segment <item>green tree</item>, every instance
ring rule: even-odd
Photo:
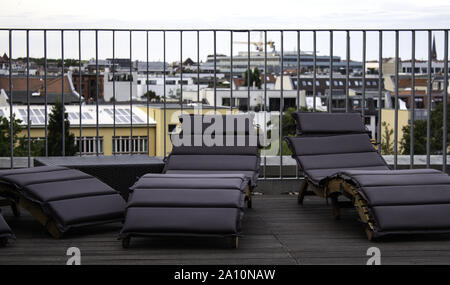
[[[256,66],[253,71],[253,81],[255,85],[258,89],[261,89],[261,84],[262,84],[260,71]]]
[[[142,98],[148,98],[150,102],[160,102],[160,96],[157,96],[155,92],[151,90],[147,91],[143,96],[142,94]]]
[[[253,71],[252,73],[251,69],[247,69],[244,73],[244,82],[243,86],[252,86],[253,84],[254,77],[253,76]],[[250,82],[247,81],[250,80]]]
[[[65,131],[64,135],[65,139],[65,156],[72,156],[76,154],[77,150],[75,143],[75,136],[69,132],[70,127],[70,123],[68,119],[68,115],[65,111],[63,105],[57,101],[53,107],[51,112],[49,116],[48,133],[48,156],[61,156],[62,152],[62,116],[64,111],[64,121]]]
[[[443,109],[444,103],[436,104],[436,108],[431,112],[430,117],[431,117],[430,122],[431,127],[430,130],[430,150],[431,154],[442,154],[443,146]],[[427,120],[414,120],[414,154],[426,154],[427,134]],[[403,154],[410,154],[410,143],[411,133],[410,126],[403,126],[403,136],[400,142]],[[447,114],[447,124],[450,128],[450,114]],[[446,109],[450,108],[450,104],[449,102]],[[448,131],[447,133],[447,139],[448,137]]]
[[[15,119],[15,116],[13,114],[13,138],[14,156],[28,156],[28,137],[25,135],[19,138],[19,134],[24,128],[21,124],[22,121],[19,119]],[[10,142],[10,121],[6,118],[2,117],[0,120],[0,157],[7,157],[11,155]],[[40,141],[31,139],[33,140],[30,144],[30,156],[38,156],[42,154],[44,147],[44,141],[40,140]]]
[[[0,123],[0,156],[3,157],[7,157],[11,155],[10,150],[11,152],[10,145],[10,123],[8,119],[3,117],[2,116]],[[13,144],[16,145],[18,135],[22,128],[20,125],[21,121],[20,119],[15,119],[14,115],[13,117]]]
[[[381,148],[381,152],[383,155],[387,155],[394,154],[394,146],[392,137],[393,137],[394,132],[393,130],[388,123],[384,122],[382,124],[383,129],[384,127],[384,132],[382,135]]]

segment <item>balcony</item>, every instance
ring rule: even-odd
[[[448,123],[445,119],[439,127],[440,142],[432,140],[438,133],[430,122],[437,105],[432,103],[431,86],[438,76],[443,84],[440,90],[443,106],[448,104],[448,30],[136,30],[104,29],[0,29],[0,38],[7,42],[9,49],[2,61],[0,115],[9,120],[13,113],[22,123],[7,122],[9,140],[2,141],[6,155],[0,158],[0,169],[34,167],[34,158],[42,156],[76,156],[81,158],[101,156],[131,157],[146,156],[162,158],[171,152],[170,134],[176,131],[179,114],[199,111],[226,114],[255,112],[255,125],[262,130],[264,138],[269,140],[269,130],[279,136],[292,135],[286,128],[286,112],[302,109],[326,112],[360,112],[364,116],[375,145],[393,169],[431,167],[448,172]],[[63,264],[68,258],[60,253],[73,244],[83,249],[85,264],[325,264],[335,263],[364,264],[367,259],[366,251],[371,245],[361,231],[353,210],[345,210],[340,221],[332,221],[329,208],[320,198],[308,197],[304,207],[297,206],[296,198],[302,177],[282,141],[273,140],[278,150],[273,154],[261,149],[261,173],[255,195],[254,208],[246,213],[241,251],[232,253],[216,240],[164,238],[137,241],[136,247],[124,253],[115,239],[121,224],[104,225],[92,236],[82,232],[63,240],[51,240],[29,214],[16,220],[8,208],[3,213],[20,238],[12,247],[1,249],[0,264]],[[410,237],[376,245],[383,250],[383,264],[428,263],[449,263],[448,235],[438,236]],[[401,74],[400,37],[415,46],[419,40],[426,40],[426,50],[419,53],[427,55],[429,68],[425,74]],[[74,146],[63,135],[56,148],[49,140],[49,120],[55,102],[61,102],[67,114],[69,133],[74,136]],[[402,109],[399,97],[402,88],[417,89],[415,76],[426,79],[425,109]],[[445,50],[439,76],[431,66],[440,61],[432,56],[432,35],[438,35]],[[425,121],[425,133],[421,133],[427,143],[422,150],[415,139],[405,140],[405,129],[413,136],[421,132],[407,123],[415,121]],[[261,50],[251,52],[251,37],[262,35]],[[415,70],[415,48],[410,50],[409,70]],[[388,84],[401,81],[400,77],[411,78],[409,87]],[[24,139],[20,149],[17,142],[12,139],[15,128]],[[317,45],[328,46],[327,55],[318,55]],[[311,52],[302,52],[304,42],[313,47]],[[246,46],[243,50],[234,42],[246,39]],[[279,125],[270,125],[271,117],[280,119]],[[296,50],[286,50],[287,43],[295,44]],[[60,132],[66,132],[67,125],[61,122]],[[269,51],[272,41],[278,50]],[[254,79],[247,71],[256,69]],[[72,146],[76,151],[66,154]],[[44,246],[35,249],[36,242]],[[366,55],[370,47],[371,59]],[[169,59],[178,62],[169,65]],[[31,68],[37,62],[42,65]],[[448,116],[444,106],[444,117]],[[40,144],[40,150],[33,149]]]

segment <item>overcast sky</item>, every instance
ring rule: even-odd
[[[199,28],[218,28],[243,29],[258,28],[281,29],[337,28],[449,28],[450,0],[376,0],[372,1],[334,0],[295,1],[289,0],[256,1],[238,0],[219,1],[203,0],[189,0],[152,1],[130,0],[126,1],[102,0],[52,1],[48,0],[12,0],[3,2],[0,12],[0,26],[4,28],[133,28],[178,28],[182,29]],[[145,40],[145,33],[135,33],[133,37],[133,59],[146,60]],[[167,33],[167,57],[169,61],[179,59],[179,34]],[[183,33],[183,57],[196,57],[196,33]],[[65,36],[65,57],[78,57],[78,34],[68,32]],[[151,60],[162,59],[161,34],[151,33],[149,51]],[[116,37],[116,56],[129,57],[129,34],[119,33]],[[43,47],[42,33],[31,33],[30,38],[31,56],[43,56]],[[100,58],[112,56],[111,37],[110,33],[102,33],[99,38],[100,48]],[[60,34],[50,32],[48,38],[49,57],[60,57]],[[93,33],[83,33],[82,58],[94,57]],[[378,34],[368,33],[367,58],[378,58]],[[212,33],[201,33],[201,56],[203,60],[206,55],[212,53]],[[23,33],[16,32],[13,39],[15,56],[24,56],[25,37]],[[230,53],[229,33],[219,33],[217,39],[217,51],[221,53]],[[401,33],[400,49],[402,58],[410,58],[410,32]],[[317,51],[321,54],[329,54],[329,33],[318,33]],[[334,54],[345,57],[345,33],[335,33]],[[360,59],[362,54],[360,33],[352,33],[352,58]],[[426,33],[417,33],[417,58],[426,58]],[[393,33],[385,33],[383,51],[385,56],[393,56]],[[296,33],[285,33],[284,50],[296,50]],[[301,50],[312,50],[311,37],[309,33],[302,33]],[[7,33],[3,31],[0,35],[0,52],[8,52],[8,40]],[[435,33],[439,57],[443,57],[443,32]],[[275,41],[278,50],[280,46],[280,33],[269,33],[268,38]],[[246,41],[246,34],[235,34],[234,41]],[[234,53],[240,50],[246,50],[246,45],[235,44]],[[259,40],[259,33],[252,33],[252,40]]]

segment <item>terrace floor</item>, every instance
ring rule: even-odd
[[[410,236],[395,237],[376,242],[369,242],[366,238],[361,226],[356,219],[356,212],[352,209],[344,209],[340,221],[333,221],[330,207],[325,204],[324,200],[314,197],[306,197],[304,207],[297,205],[295,196],[285,195],[254,196],[253,209],[247,210],[244,218],[243,231],[239,249],[230,249],[224,239],[208,238],[134,238],[130,249],[122,249],[121,244],[116,238],[121,226],[117,223],[75,232],[60,240],[55,240],[45,233],[40,225],[31,216],[24,212],[20,218],[14,218],[8,208],[4,208],[3,214],[17,236],[17,240],[12,242],[6,248],[0,248],[0,264],[65,264],[67,259],[66,250],[73,245],[81,250],[81,264],[264,264],[365,264],[368,258],[365,253],[369,247],[376,246],[381,250],[381,264],[450,264],[450,235]]]

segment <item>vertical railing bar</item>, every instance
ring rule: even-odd
[[[166,64],[165,66],[166,60],[166,35],[164,30],[163,33],[163,87],[164,103],[163,108],[164,106],[163,123],[164,123],[163,126],[164,145],[163,150],[164,148],[164,158],[166,155],[166,136],[167,138],[166,131]]]
[[[214,78],[213,82],[214,92],[214,114],[216,114],[217,108],[217,69],[217,64],[216,59],[217,61],[216,48],[216,32],[214,29],[213,33],[214,47]]]
[[[300,57],[301,53],[300,44],[300,31],[297,31],[297,52],[296,61],[297,59],[296,75],[297,87],[296,85],[297,97],[296,99],[297,103],[297,111],[300,111]],[[298,166],[296,163],[295,168],[296,177],[298,180],[299,176],[299,171]]]
[[[197,102],[200,102],[200,49],[200,32],[201,31],[197,30]]]
[[[346,32],[346,87],[345,92],[346,90],[345,107],[345,111],[348,112],[349,112],[349,97],[350,73],[350,32],[348,29]]]
[[[332,95],[333,77],[333,31],[330,31],[330,51],[329,70],[329,87],[328,108],[328,112],[332,113]]]
[[[316,109],[316,72],[317,74],[316,67],[317,62],[316,53],[316,32],[314,29],[313,34],[313,110],[315,113]]]
[[[149,144],[150,140],[149,121],[149,95],[149,33],[150,32],[146,31],[146,90],[147,94],[146,111],[147,137],[147,154],[150,155]]]
[[[26,33],[26,69],[27,67],[26,77],[27,83],[26,81],[27,97],[27,140],[28,138],[27,145],[27,151],[28,167],[31,167],[31,147],[30,126],[31,123],[30,118],[30,85],[30,77],[29,70],[30,66],[29,55],[29,30],[27,30]]]
[[[379,55],[378,63],[379,65],[378,70],[379,68],[378,75],[378,113],[377,132],[377,146],[378,153],[381,153],[381,129],[382,107],[382,101],[383,79],[383,32],[381,29],[379,32]]]
[[[411,62],[411,114],[410,135],[410,168],[412,169],[414,166],[414,138],[415,132],[414,134],[415,108],[415,32],[413,29],[412,34],[412,46],[411,51],[412,49]]]
[[[183,33],[184,32],[180,31],[180,104],[181,114],[183,111],[183,43],[182,45],[183,39]]]
[[[248,54],[247,59],[247,112],[249,112],[250,108],[250,81],[251,77],[250,76],[251,68],[250,49],[250,40],[251,36],[250,31],[249,29],[247,32],[247,50]]]
[[[65,78],[64,75],[64,68],[65,70],[64,63],[64,30],[61,30],[61,51],[62,79],[62,96],[61,94],[62,100],[62,156],[65,156],[65,112],[64,83]]]
[[[431,98],[432,78],[431,74],[432,62],[432,54],[431,47],[432,35],[432,31],[428,29],[428,59],[427,80],[427,97],[428,95],[427,102],[428,106],[427,107],[427,134],[426,155],[426,164],[428,169],[430,166],[430,154],[431,150],[430,147],[431,125],[431,102],[432,102]]]
[[[45,155],[47,158],[48,154],[48,125],[47,120],[48,122],[48,117],[47,104],[48,106],[47,97],[47,32],[48,31],[44,30],[44,101],[45,111],[44,109],[45,115],[44,121],[45,127],[45,131],[44,129],[45,137]]]
[[[98,157],[99,153],[99,148],[100,144],[99,139],[99,97],[98,99],[99,91],[99,75],[98,56],[98,30],[95,31],[95,35],[96,47],[95,45],[96,51],[95,49],[96,57],[96,154]]]
[[[230,113],[232,113],[233,109],[233,31],[230,31]]]
[[[443,160],[442,171],[446,173],[447,163],[447,135],[448,137],[447,128],[447,113],[448,115],[447,105],[448,97],[447,99],[448,93],[448,30],[444,30],[444,41],[445,39],[444,48],[444,87],[443,110]]]
[[[115,58],[115,30],[113,30],[112,33],[113,38],[112,41],[113,41],[112,46],[113,46],[112,53],[112,57],[113,65],[112,63],[113,79],[113,139],[113,152],[114,156],[116,154],[118,139],[116,136],[116,104],[115,75],[115,67],[116,63]]]
[[[82,108],[82,81],[81,60],[81,30],[78,30],[78,34],[79,42],[78,40],[79,58],[79,106],[79,152],[79,156],[82,156]]]
[[[133,76],[132,72],[133,68],[132,57],[132,32],[130,29],[129,33],[130,55],[130,87],[129,93],[130,99],[130,139],[129,143],[130,149],[130,154],[133,154],[134,143],[133,136],[133,123],[132,118],[133,120],[132,101],[132,88],[134,79]]]
[[[13,107],[13,90],[12,69],[12,30],[9,30],[9,90],[10,96],[9,100],[10,104],[10,169],[14,168],[14,144],[13,135],[14,128]]]
[[[300,47],[300,31],[297,31],[297,67],[296,71],[297,89],[297,99],[297,111],[300,111],[300,52],[301,54]]]
[[[266,145],[267,125],[267,116],[266,118],[267,110],[267,31],[264,31],[264,133],[263,138],[264,136],[264,141],[263,145],[264,145],[263,151],[264,153],[264,169],[263,167],[264,179],[268,178],[267,177],[266,174],[267,164]]]
[[[284,98],[283,94],[284,64],[283,52],[284,48],[284,40],[283,31],[280,31],[281,39],[281,48],[280,52],[281,64],[280,75],[281,73],[280,90],[280,134],[279,138],[280,158],[280,166],[279,170],[280,174],[280,179],[283,179],[283,170],[282,172],[283,164],[283,150],[282,146],[283,138],[283,120]]]
[[[397,158],[398,153],[397,149],[398,143],[398,105],[399,79],[399,67],[398,69],[399,61],[399,32],[397,29],[395,32],[395,83],[396,81],[395,88],[395,101],[394,122],[394,169],[397,169],[397,162],[398,156]]]
[[[363,42],[362,61],[362,93],[361,108],[362,112],[361,112],[363,119],[363,123],[365,126],[365,119],[366,99],[366,73],[366,69],[365,71],[366,65],[366,32],[364,29],[363,34]]]

